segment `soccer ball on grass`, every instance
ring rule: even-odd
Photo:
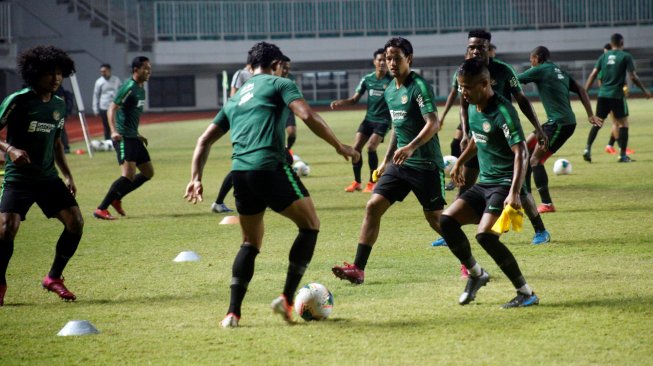
[[[318,283],[309,283],[300,289],[295,298],[294,306],[297,313],[300,317],[306,321],[319,320],[323,320],[329,317],[332,312],[334,304],[333,294],[324,286]]]
[[[308,176],[310,172],[310,166],[304,162],[302,161],[297,161],[293,164],[293,168],[297,175],[302,176]]]
[[[553,171],[555,175],[566,175],[571,173],[572,171],[572,166],[570,162],[566,159],[559,159],[554,162],[553,169]]]

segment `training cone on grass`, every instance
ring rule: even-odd
[[[96,334],[100,331],[92,324],[86,320],[71,320],[56,334],[59,336],[76,336],[83,335]]]
[[[220,222],[219,224],[222,225],[232,225],[237,224],[239,223],[239,219],[238,216],[225,216]]]
[[[200,257],[196,252],[192,251],[182,251],[175,257],[173,261],[176,262],[195,262],[200,260]]]

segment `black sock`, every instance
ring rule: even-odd
[[[57,279],[62,277],[62,273],[68,262],[76,251],[82,236],[81,234],[76,234],[64,229],[58,240],[56,247],[55,257],[48,275],[51,278]]]
[[[372,173],[378,166],[378,155],[376,151],[369,151],[368,149],[368,164],[370,171],[370,175],[369,180],[371,183],[372,179]]]
[[[489,233],[481,233],[476,235],[477,241],[492,258],[517,289],[527,284],[522,274],[515,258],[508,248],[499,240],[499,236]]]
[[[616,140],[612,133],[611,132],[610,137],[608,144],[609,146],[613,146],[614,145]]]
[[[287,149],[291,149],[294,144],[296,140],[296,136],[294,135],[288,135],[287,140]]]
[[[459,157],[461,153],[461,150],[460,145],[461,139],[454,139],[456,138],[452,139],[450,146],[451,150],[451,155],[457,157]]]
[[[98,207],[97,209],[106,210],[113,201],[122,198],[123,195],[122,192],[126,191],[132,183],[132,181],[125,177],[121,176],[117,180],[113,182],[108,191],[104,199]]]
[[[363,160],[362,155],[358,162],[354,163],[352,163],[353,170],[355,178],[355,181],[359,183],[361,182],[361,173],[363,162]]]
[[[545,227],[541,217],[542,216],[538,214],[538,215],[532,218],[529,218],[533,227],[535,231],[536,232],[540,232],[545,230]]]
[[[141,186],[146,182],[150,180],[151,179],[144,176],[145,175],[138,173],[134,178],[134,179],[130,185],[122,192],[121,191],[121,196],[118,198],[120,199]]]
[[[590,150],[592,145],[595,140],[597,135],[600,128],[601,127],[593,126],[591,128],[588,136],[586,149]]]
[[[233,175],[231,171],[225,176],[225,177],[220,188],[218,195],[215,201],[216,204],[220,204],[224,203],[224,200],[229,191],[232,189],[233,185]]]
[[[551,204],[552,200],[549,193],[548,186],[548,176],[545,167],[542,165],[538,165],[532,168],[534,181],[541,198],[542,203]]]
[[[359,269],[364,270],[372,250],[372,246],[367,245],[362,243],[358,243],[357,250],[355,258],[354,263]]]
[[[451,251],[467,269],[472,268],[477,263],[471,252],[471,246],[460,225],[454,218],[446,215],[441,215],[440,220],[440,226],[442,231],[442,235]]]
[[[627,149],[629,134],[629,128],[627,127],[620,127],[619,130],[619,139],[620,153],[622,157],[628,156],[627,155],[626,151]]]
[[[6,284],[6,273],[9,262],[13,254],[14,246],[14,240],[9,240],[3,239],[5,240],[0,240],[0,285]]]
[[[292,305],[294,302],[294,295],[305,272],[312,258],[316,244],[319,231],[317,230],[305,229],[300,229],[291,249],[289,255],[289,264],[285,283],[283,293],[288,303]]]
[[[232,279],[230,289],[230,305],[227,313],[233,313],[240,317],[241,313],[241,306],[246,293],[248,285],[252,278],[254,273],[255,263],[255,259],[259,252],[257,248],[249,244],[242,244],[234,260],[232,268]]]

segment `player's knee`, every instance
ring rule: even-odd
[[[18,230],[20,223],[20,218],[18,215],[4,214],[2,218],[0,225],[0,240],[11,240],[13,241]]]
[[[84,222],[82,217],[80,213],[79,215],[75,215],[69,220],[68,221],[65,226],[67,231],[74,234],[82,236],[83,232]]]
[[[450,216],[443,214],[444,215],[440,215],[439,222],[439,226],[443,233],[446,233],[452,230],[460,229],[461,225],[460,225],[457,220]]]
[[[366,207],[366,215],[369,217],[381,217],[384,211],[382,207],[382,202],[378,201],[380,200],[371,199],[367,202]]]

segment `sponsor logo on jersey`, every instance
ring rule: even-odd
[[[372,96],[383,96],[384,94],[384,90],[376,90],[372,89],[369,91],[369,95]]]
[[[488,139],[487,136],[472,131],[472,136],[476,144],[483,143],[483,144],[487,143]]]
[[[247,102],[252,99],[254,95],[253,95],[252,91],[241,96],[241,98],[238,105],[240,106],[241,105]]]
[[[614,65],[616,62],[616,56],[614,55],[609,55],[608,58],[607,65]]]
[[[401,120],[405,119],[406,115],[407,115],[407,111],[399,110],[390,110],[390,114],[393,121],[397,120]]]
[[[510,131],[508,126],[506,125],[508,124],[504,124],[502,127],[503,132],[506,139],[508,139],[510,136]]]
[[[240,89],[239,90],[240,94],[242,94],[246,93],[250,91],[254,88],[254,82],[250,83]]]
[[[31,121],[28,127],[27,132],[32,133],[34,132],[49,133],[54,129],[56,128],[56,125],[50,123],[35,121]]]
[[[424,107],[424,100],[422,95],[420,93],[416,99],[419,107],[422,108]]]
[[[488,121],[484,121],[482,125],[482,128],[484,132],[489,133],[491,130],[491,125]]]
[[[408,96],[406,95],[402,95],[401,98],[401,102],[402,104],[406,104],[408,101]]]
[[[137,107],[138,108],[143,108],[145,105],[145,100],[138,100]]]

